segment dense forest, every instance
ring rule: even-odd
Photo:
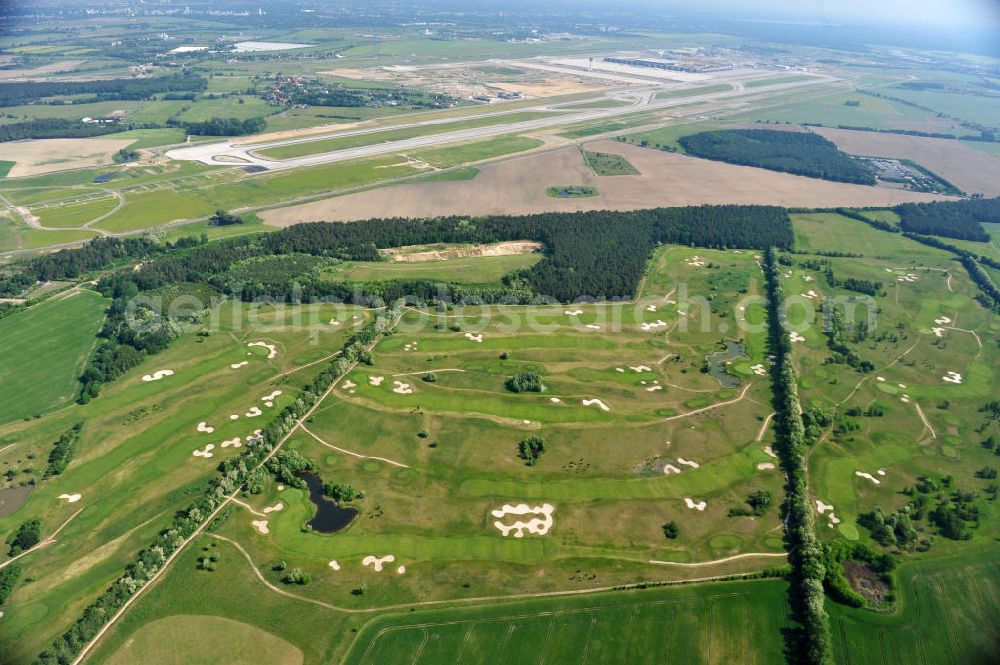
[[[92,95],[86,99],[74,100],[76,104],[112,100],[141,100],[148,99],[154,94],[168,92],[201,92],[207,88],[207,80],[198,76],[182,75],[174,75],[136,79],[118,79],[83,81],[9,82],[0,84],[0,107],[9,107],[33,103],[45,98],[81,95]]]
[[[876,185],[876,178],[864,165],[841,151],[831,141],[812,133],[804,132],[757,129],[733,129],[702,132],[679,138],[678,141],[690,155],[742,165],[760,167],[772,170],[841,182]]]
[[[980,224],[984,222],[1000,222],[1000,197],[990,199],[970,199],[959,201],[947,201],[927,203],[910,203],[897,206],[895,210],[900,217],[900,227],[906,232],[935,235],[971,241],[990,242],[990,237]]]
[[[7,124],[0,124],[0,142],[4,142],[31,139],[60,138],[86,138],[121,132],[132,127],[116,123],[82,123],[79,119],[74,120],[54,118],[43,118]]]
[[[166,125],[171,126],[175,125],[183,127],[187,134],[207,136],[237,136],[258,133],[264,130],[267,122],[262,118],[252,118],[244,120],[236,118],[224,118],[214,117],[207,121],[199,122],[185,122],[169,119]]]

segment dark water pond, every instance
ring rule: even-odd
[[[733,388],[739,386],[741,382],[739,378],[726,373],[725,368],[727,363],[740,359],[744,359],[748,358],[743,344],[736,342],[727,342],[725,350],[717,352],[707,356],[707,361],[709,365],[709,374],[718,380],[725,388]]]
[[[316,515],[308,524],[314,531],[322,533],[335,533],[347,527],[359,513],[358,509],[351,507],[341,507],[326,497],[320,478],[313,473],[299,475],[307,484],[311,501],[316,507]]]

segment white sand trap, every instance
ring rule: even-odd
[[[256,520],[252,522],[253,527],[261,534],[265,535],[269,533],[268,520]]]
[[[266,514],[273,512],[281,511],[284,507],[284,505],[281,501],[275,504],[275,505],[263,508],[262,512]]]
[[[753,373],[758,376],[763,376],[767,374],[767,371],[763,364],[756,364],[750,368]]]
[[[814,281],[814,277],[810,275],[805,275],[804,277],[803,275],[803,280],[807,282],[810,282]]]
[[[692,468],[699,468],[700,466],[698,463],[690,460],[686,460],[683,458],[678,458],[677,460],[679,464],[683,464]]]
[[[616,372],[623,373],[625,372],[625,369],[621,367],[616,367],[615,370]]]
[[[706,265],[706,261],[699,256],[694,256],[685,260],[685,262],[688,266],[697,267],[702,267]]]
[[[789,334],[790,341],[794,343],[797,342],[805,341],[805,337],[804,337],[797,332],[791,331]]]
[[[82,494],[78,493],[74,493],[72,494],[62,494],[58,496],[58,499],[66,500],[68,504],[69,503],[74,503],[78,501],[82,498]]]
[[[245,366],[249,364],[249,361],[243,360],[245,361],[237,362],[239,363],[234,363],[230,365],[231,369],[238,369]]]
[[[667,326],[666,322],[658,319],[658,320],[652,323],[642,323],[641,327],[643,331],[649,331],[661,329]]]
[[[829,519],[830,526],[832,526],[840,523],[842,521],[835,514],[831,512],[828,517]]]
[[[399,565],[396,570],[397,574],[401,575],[405,574],[407,568],[403,565]]]
[[[878,486],[880,484],[880,480],[876,478],[869,473],[860,471],[856,471],[855,474],[859,477],[865,478],[869,480]]]
[[[941,378],[946,382],[956,384],[961,384],[963,381],[961,374],[953,371],[949,371],[946,375]]]
[[[264,403],[266,407],[271,408],[274,406],[274,403],[269,401]]]
[[[213,457],[213,453],[211,451],[215,448],[214,444],[208,444],[201,450],[197,450],[193,451],[192,455],[198,457],[208,458]]]
[[[239,415],[237,414],[230,414],[229,419],[232,420],[237,420],[239,417]]]
[[[886,380],[885,378],[881,376],[877,376],[876,379],[880,382],[885,382]]]
[[[278,485],[277,486],[277,491],[284,491],[285,488],[284,485],[280,484]]]
[[[369,376],[368,378],[370,385],[375,386],[379,386],[384,380],[385,376]]]
[[[665,475],[669,475],[672,473],[676,474],[680,474],[681,470],[676,466],[668,463],[664,465],[663,474]]]
[[[764,451],[767,455],[773,458],[778,458],[778,455],[776,454],[771,446],[765,446]]]
[[[946,325],[952,323],[952,320],[946,316],[942,316],[934,320],[935,323],[939,325]]]
[[[340,387],[344,390],[350,390],[355,388],[358,386],[354,382],[350,380],[346,380]]]
[[[282,390],[276,390],[271,393],[260,398],[263,402],[273,402],[275,398],[276,398],[282,394]]]
[[[557,397],[551,397],[550,400],[550,402],[555,403],[561,403],[561,399]]]
[[[564,315],[575,316],[580,315],[584,313],[583,310],[577,309],[573,309],[575,310],[568,310],[564,311]]]
[[[885,476],[886,474],[885,470],[881,469],[877,470],[877,475],[881,476]]]
[[[939,327],[935,327],[931,329],[931,331],[936,337],[943,337],[944,331],[945,333],[945,328]]]
[[[368,555],[363,558],[362,563],[365,566],[372,566],[376,572],[381,572],[385,563],[391,563],[395,561],[395,556],[390,554],[383,557],[376,557],[372,555]]]
[[[600,399],[595,398],[593,399],[586,399],[582,400],[582,404],[585,406],[597,405],[600,409],[606,412],[610,411],[610,408]]]
[[[649,312],[655,312],[657,311],[657,307],[655,304],[651,304],[646,307],[646,311]]]
[[[467,339],[477,343],[482,343],[483,339],[483,334],[477,334],[475,335],[467,331],[464,335]]]
[[[530,425],[531,423],[531,421],[527,419],[525,419],[521,422],[526,425]]]
[[[904,394],[900,397],[901,402],[906,403],[910,403],[910,399],[909,396]]]
[[[141,379],[145,382],[155,381],[160,380],[166,377],[174,374],[174,371],[169,369],[165,369],[159,370],[151,374],[144,375]]]
[[[775,464],[771,462],[759,462],[756,466],[757,470],[767,470],[775,468]]]
[[[827,510],[832,511],[834,510],[834,505],[827,504],[817,498],[816,504],[819,514],[824,514]]]
[[[236,447],[241,447],[241,437],[236,437],[231,439],[225,440],[221,443],[221,448]]]
[[[594,330],[601,330],[601,326],[600,326],[596,324],[586,324],[586,328]]]
[[[333,326],[337,326],[342,325],[340,324],[342,323],[335,319],[330,319],[329,324],[329,325]]]
[[[244,414],[246,418],[256,417],[262,415],[262,411],[259,407],[253,406],[250,410]]]
[[[335,571],[339,571],[341,568],[339,562],[336,560],[331,560],[328,564],[331,569]]]
[[[537,535],[546,535],[553,524],[552,514],[554,510],[553,506],[547,503],[533,507],[523,503],[515,506],[510,504],[504,504],[502,508],[491,511],[492,515],[499,519],[492,524],[506,537],[513,531],[515,538],[523,538],[525,531]],[[508,515],[528,515],[531,514],[541,515],[527,521],[519,520],[510,525],[506,525],[501,520]]]
[[[264,342],[252,342],[247,344],[248,347],[262,347],[267,349],[268,353],[267,358],[272,359],[277,356],[277,350],[275,346],[271,344]]]
[[[395,380],[394,385],[393,392],[395,393],[407,395],[408,394],[412,394],[413,390],[411,385],[407,383],[401,381]]]
[[[203,421],[198,423],[197,428],[196,428],[198,432],[210,433],[214,432],[214,427],[208,426],[207,422]]]
[[[695,509],[699,511],[704,511],[707,506],[707,502],[701,501],[696,502],[689,498],[684,498],[685,503],[689,509]]]
[[[659,385],[654,385],[647,388],[646,389],[647,392],[651,392],[658,391],[663,389],[663,386]]]
[[[898,383],[897,386],[902,389],[906,389],[907,387],[907,385],[902,383]]]
[[[650,372],[653,370],[649,366],[643,365],[637,366],[628,367],[637,373]]]

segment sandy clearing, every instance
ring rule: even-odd
[[[268,524],[268,520],[256,520],[251,522],[253,526],[261,535],[267,535],[269,532]]]
[[[513,531],[515,538],[523,538],[525,531],[537,535],[546,535],[553,524],[552,512],[556,509],[551,504],[545,503],[539,506],[532,506],[522,503],[517,505],[505,504],[500,508],[491,511],[492,516],[498,519],[492,524],[506,537]],[[505,524],[500,520],[509,515],[521,516],[533,514],[541,516],[526,521],[518,520],[509,525]]]
[[[775,464],[771,462],[759,462],[756,466],[757,470],[761,470],[760,471],[773,469],[775,468]]]
[[[909,159],[916,162],[948,180],[967,193],[981,193],[991,196],[1000,195],[1000,159],[955,140],[908,136],[903,135],[824,128],[813,128],[815,132],[834,142],[840,149],[851,154],[867,156],[877,156]]]
[[[494,243],[447,249],[426,249],[426,245],[409,246],[380,250],[380,254],[395,262],[422,262],[426,261],[489,256],[504,256],[525,254],[536,252],[542,249],[541,243],[530,241],[506,241]]]
[[[82,494],[78,493],[68,494],[63,493],[56,498],[64,500],[68,503],[74,503],[78,501],[82,498]]]
[[[135,139],[81,138],[73,139],[42,139],[8,142],[4,144],[3,150],[4,160],[14,161],[15,165],[8,174],[9,178],[32,176],[70,169],[99,166],[113,163],[112,155],[119,150],[128,146]]]
[[[196,457],[209,458],[213,457],[213,453],[210,451],[214,450],[215,446],[214,444],[209,443],[202,449],[193,451],[192,455]]]
[[[596,398],[592,399],[585,399],[580,402],[585,406],[597,405],[601,410],[606,412],[610,411],[609,406],[605,404],[602,400]]]
[[[690,498],[684,498],[686,506],[690,509],[695,509],[699,511],[704,511],[707,506],[707,502],[703,501],[695,501]]]
[[[237,414],[231,414],[229,417],[230,420],[235,420],[239,419],[239,415]]]
[[[835,506],[827,504],[822,501],[818,499],[814,502],[816,503],[817,511],[822,515],[828,510],[833,511]]]
[[[413,390],[411,384],[406,383],[396,380],[398,381],[394,381],[394,385],[393,392],[396,393],[405,395],[412,394]]]
[[[381,572],[385,563],[391,563],[395,561],[394,555],[390,554],[382,557],[377,557],[373,555],[368,555],[363,558],[362,565],[367,567],[369,566],[373,567],[376,572]]]
[[[653,392],[658,391],[663,389],[663,385],[654,385],[645,389],[648,392]]]
[[[245,366],[249,364],[249,363],[250,362],[245,360],[240,362],[236,363],[230,365],[231,369],[238,369]]]
[[[174,374],[174,371],[169,369],[162,370],[158,370],[150,374],[142,376],[142,381],[147,382],[155,381],[160,380],[166,377]]]
[[[331,569],[335,571],[338,571],[342,568],[337,560],[331,560],[328,564],[328,565]]]
[[[443,215],[529,214],[549,211],[628,210],[665,206],[736,203],[781,205],[786,207],[885,206],[908,201],[929,201],[944,197],[885,188],[832,182],[702,159],[609,141],[586,144],[589,149],[624,155],[642,174],[599,179],[584,163],[576,146],[484,164],[475,180],[406,183],[258,213],[266,224],[281,227],[305,221],[346,221],[379,217],[431,217]],[[546,195],[546,188],[567,182],[596,187],[599,193],[596,197],[559,199]]]
[[[197,432],[210,433],[214,432],[214,427],[208,426],[206,421],[202,421],[198,423],[197,428]]]
[[[268,350],[267,358],[272,359],[277,356],[277,351],[275,345],[260,341],[256,342],[251,342],[246,345],[249,347],[262,347]]]

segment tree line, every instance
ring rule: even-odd
[[[774,420],[776,439],[775,447],[786,475],[786,501],[784,507],[790,561],[793,567],[792,586],[793,609],[801,623],[800,642],[794,646],[796,661],[816,665],[830,665],[833,661],[829,618],[825,610],[823,582],[826,576],[824,548],[816,536],[814,519],[810,503],[805,458],[805,432],[798,395],[798,378],[792,357],[791,344],[781,314],[784,292],[775,250],[771,247],[765,254],[764,268],[768,300],[768,346],[776,361],[772,369]]]
[[[8,107],[29,104],[45,98],[89,94],[93,96],[73,103],[84,103],[111,100],[145,100],[158,93],[191,91],[200,92],[207,88],[207,79],[192,75],[174,75],[147,78],[76,81],[13,82],[0,83],[0,107]],[[65,103],[60,99],[59,104]]]
[[[982,222],[1000,222],[1000,197],[988,199],[969,199],[958,201],[947,201],[924,203],[908,203],[899,205],[894,209],[900,217],[900,227],[906,231],[980,242],[990,242],[990,236],[982,227]]]
[[[261,132],[266,128],[266,120],[260,117],[246,119],[213,117],[209,120],[200,122],[181,121],[174,119],[168,119],[167,126],[180,126],[189,134],[207,136],[233,136],[253,134]]]
[[[757,129],[732,129],[707,131],[681,137],[678,142],[688,154],[735,164],[759,167],[777,171],[842,182],[872,185],[876,184],[875,176],[865,165],[837,149],[835,144],[823,137],[809,132],[784,131]]]

